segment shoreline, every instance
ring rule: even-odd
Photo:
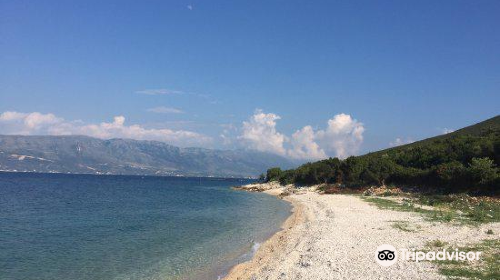
[[[260,192],[272,196],[278,199],[284,200],[291,204],[290,214],[281,224],[277,230],[270,234],[262,240],[253,243],[249,251],[238,257],[229,265],[224,269],[218,272],[217,280],[235,279],[237,278],[230,278],[235,273],[241,274],[240,270],[253,271],[256,269],[253,264],[251,267],[250,265],[256,258],[263,259],[260,254],[264,255],[263,251],[268,251],[267,247],[271,245],[270,243],[281,233],[287,228],[293,227],[297,223],[296,218],[300,213],[296,210],[301,208],[297,201],[281,197],[279,196],[282,194],[283,188],[274,188],[266,190],[258,189],[254,189],[250,186],[259,185],[263,184],[249,184],[244,186],[230,187],[234,190],[249,192]],[[267,253],[264,257],[271,257]],[[242,279],[239,275],[237,279]],[[255,248],[256,244],[258,248]]]
[[[238,190],[255,192],[255,190],[284,200],[290,203],[292,207],[291,214],[281,225],[281,229],[275,233],[262,243],[250,260],[238,264],[232,267],[222,280],[243,279],[250,279],[255,272],[260,270],[269,260],[284,251],[283,248],[292,236],[291,232],[297,225],[305,223],[308,219],[305,215],[303,205],[298,201],[289,196],[280,197],[285,190],[285,187],[272,187],[269,189],[262,190],[262,188],[257,185],[266,186],[270,184],[250,184],[250,185],[233,188]]]
[[[282,229],[265,241],[249,261],[238,264],[230,269],[224,280],[293,279],[368,279],[392,279],[446,279],[439,272],[439,264],[432,262],[421,262],[399,261],[390,267],[382,267],[374,260],[377,247],[383,244],[390,244],[397,248],[413,248],[419,250],[425,248],[430,242],[438,240],[455,247],[497,238],[499,234],[491,236],[486,233],[487,229],[492,229],[496,233],[500,232],[500,223],[482,224],[474,227],[447,223],[430,222],[418,213],[381,209],[356,195],[334,194],[319,194],[314,187],[297,189],[290,186],[284,187],[274,184],[256,184],[236,188],[248,191],[260,191],[289,201],[293,205],[292,213],[282,225]],[[395,225],[405,223],[411,228],[403,231]]]

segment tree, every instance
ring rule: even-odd
[[[294,170],[285,170],[287,171],[283,171],[279,179],[280,184],[282,185],[293,184],[295,179],[295,174]]]
[[[273,181],[277,181],[279,180],[281,176],[283,171],[278,167],[274,167],[276,168],[271,168],[267,170],[266,181],[269,182]]]
[[[465,168],[463,164],[457,161],[450,161],[452,162],[443,163],[437,166],[436,170],[435,170],[437,178],[447,184],[453,181],[457,178],[462,176],[465,172]]]
[[[469,171],[474,181],[480,184],[485,185],[495,180],[497,176],[498,171],[492,159],[486,158],[473,158],[469,166]]]
[[[369,185],[397,184],[403,186],[417,187],[421,189],[436,190],[450,192],[467,192],[477,194],[490,194],[500,191],[500,169],[496,166],[500,165],[500,129],[490,129],[477,134],[461,134],[425,140],[411,144],[361,156],[352,156],[344,160],[332,158],[302,165],[295,169],[285,171],[275,168],[268,170],[267,181],[279,180],[281,184],[295,183],[301,185],[310,185],[324,183],[337,183],[347,187],[361,187]]]

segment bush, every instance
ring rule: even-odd
[[[483,185],[487,185],[491,183],[495,180],[497,176],[498,170],[495,165],[492,159],[486,158],[473,158],[469,166],[469,170],[470,174],[476,184],[477,183]]]
[[[367,186],[393,184],[401,186],[408,186],[421,191],[439,193],[459,193],[463,192],[476,195],[481,194],[494,195],[500,193],[500,170],[495,165],[500,163],[500,131],[492,130],[486,130],[477,135],[460,135],[442,139],[427,140],[417,143],[356,157],[352,156],[344,160],[332,158],[312,163],[307,163],[295,169],[284,171],[278,168],[272,168],[267,171],[266,181],[278,181],[282,184],[294,183],[299,185],[330,184],[336,184],[352,188],[361,188]]]
[[[267,170],[266,181],[269,182],[274,181],[278,181],[281,176],[283,171],[280,168],[276,167]]]

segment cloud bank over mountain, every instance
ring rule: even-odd
[[[298,160],[316,160],[335,156],[343,158],[357,153],[363,141],[364,125],[347,114],[341,113],[328,120],[325,129],[315,129],[309,125],[296,130],[290,137],[277,130],[277,125],[281,117],[274,113],[267,113],[258,108],[249,119],[241,123],[241,127],[230,127],[233,132],[232,136],[227,133],[229,129],[225,128],[221,136],[222,144],[276,154]],[[183,147],[191,146],[214,147],[214,138],[191,130],[174,130],[167,128],[149,128],[139,124],[126,125],[124,116],[115,116],[111,122],[91,123],[86,123],[82,121],[69,121],[50,113],[41,113],[37,112],[25,113],[13,111],[7,111],[0,114],[0,134],[17,135],[84,135],[103,139],[120,138],[128,138],[138,140],[153,140]]]
[[[212,142],[212,138],[195,132],[183,130],[173,130],[165,128],[158,129],[152,128],[146,128],[140,125],[125,125],[125,116],[115,116],[112,122],[102,122],[98,124],[87,124],[81,121],[68,121],[51,113],[45,114],[37,112],[27,113],[23,113],[12,111],[8,111],[0,114],[0,134],[19,135],[85,135],[102,139],[119,138],[128,138],[138,140],[154,140],[180,146],[207,146]]]

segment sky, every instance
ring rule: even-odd
[[[255,149],[301,160],[311,160],[334,156],[345,157],[403,144],[452,131],[498,115],[500,109],[500,1],[233,1],[46,1],[0,0],[0,134],[53,135],[82,134],[105,139],[117,137],[161,141],[175,145],[225,149]]]

